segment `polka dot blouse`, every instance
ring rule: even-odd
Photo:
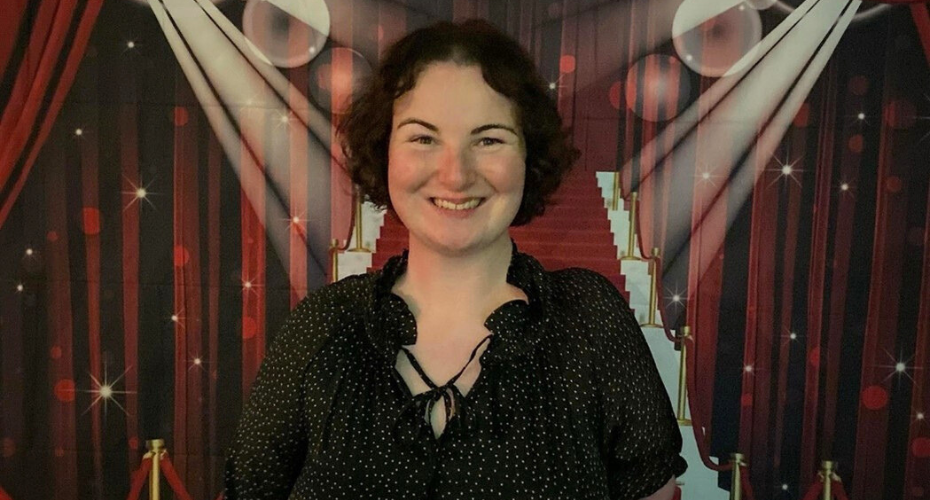
[[[680,477],[688,466],[680,455],[682,440],[672,408],[643,335],[625,300],[605,277],[587,269],[573,268],[550,272],[514,245],[506,282],[523,289],[530,301],[510,300],[493,311],[484,323],[492,335],[483,343],[488,347],[474,359],[482,369],[465,397],[453,385],[426,384],[432,389],[414,396],[394,366],[402,347],[416,344],[416,320],[404,301],[390,289],[406,268],[408,252],[390,258],[381,270],[349,277],[313,292],[297,306],[272,344],[255,381],[225,465],[226,499],[613,499],[636,500],[656,492],[674,475]],[[448,420],[438,439],[430,422],[432,405],[445,405]]]

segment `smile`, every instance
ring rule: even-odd
[[[475,208],[481,204],[484,200],[484,198],[475,198],[458,204],[437,198],[431,198],[432,203],[436,206],[448,210],[460,211],[463,210],[470,210]]]

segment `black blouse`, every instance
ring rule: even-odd
[[[490,344],[478,359],[482,369],[467,396],[442,386],[414,397],[394,366],[401,346],[416,343],[416,321],[404,300],[390,290],[406,268],[408,252],[390,258],[381,270],[346,278],[313,292],[296,307],[271,346],[254,383],[225,466],[225,494],[228,499],[544,499],[640,499],[657,491],[674,475],[680,477],[688,466],[680,455],[682,440],[672,408],[644,337],[624,298],[604,276],[580,267],[547,272],[534,257],[519,252],[514,244],[506,281],[526,292],[530,304],[518,299],[502,304],[484,323],[491,333]],[[438,440],[426,416],[432,404],[451,404],[454,411]]]

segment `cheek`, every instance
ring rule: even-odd
[[[500,190],[503,191],[513,192],[521,194],[525,183],[526,168],[523,159],[517,155],[512,157],[501,158],[501,161],[497,162],[494,169],[496,181]]]

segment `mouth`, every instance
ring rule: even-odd
[[[448,201],[437,198],[429,198],[430,202],[436,207],[447,212],[459,212],[466,213],[471,212],[482,205],[486,200],[486,198],[473,198],[461,203],[451,203]]]

